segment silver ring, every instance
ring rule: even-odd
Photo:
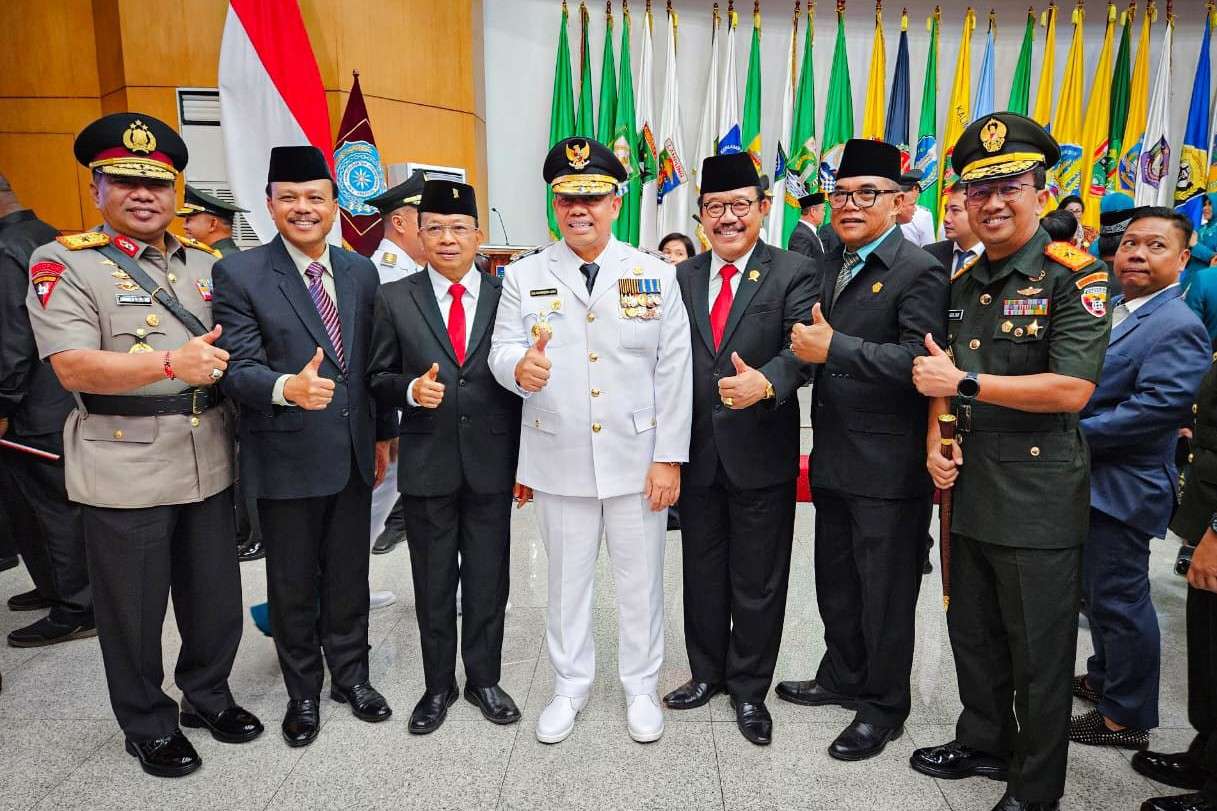
[[[223,376],[224,372],[218,368],[213,368],[210,374],[211,379],[214,381],[220,380]]]

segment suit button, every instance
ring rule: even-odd
[[[341,413],[341,416],[346,417],[350,416],[349,415],[349,409],[344,408]]]
[[[172,273],[167,274],[167,278],[170,283],[176,283],[177,279],[176,275]]]
[[[338,374],[336,378],[337,383],[338,382],[345,382],[345,376],[341,374]]]
[[[598,433],[601,431],[602,427],[600,423],[593,423],[591,427],[594,433]]]
[[[985,293],[980,296],[980,302],[982,305],[986,305],[990,304],[992,300],[992,295]]]
[[[124,435],[122,430],[115,430],[113,433],[113,438],[117,440],[121,440]]]
[[[470,420],[468,416],[463,414],[460,418],[460,423],[463,424],[468,424]]]
[[[1193,403],[1192,407],[1192,411],[1193,415],[1194,415],[1198,414],[1198,404]]]
[[[593,322],[596,320],[596,316],[594,312],[588,312],[586,318],[587,322]]]
[[[459,381],[459,386],[463,387],[466,386],[467,382],[465,378],[460,378]]]
[[[195,428],[199,427],[200,423],[200,419],[196,416],[192,416],[190,420],[191,426]]]
[[[596,362],[599,357],[597,353],[591,352],[588,357],[590,362]]]
[[[602,391],[598,388],[591,388],[591,397],[599,397]]]
[[[1037,446],[1032,446],[1029,452],[1032,457],[1036,457],[1040,456],[1040,448]]]
[[[1194,462],[1194,453],[1189,453],[1188,458],[1188,462],[1190,463]]]
[[[1022,337],[1024,333],[1024,329],[1022,327],[1018,327],[1014,329],[1013,334],[1017,337]]]
[[[976,350],[980,348],[981,344],[980,340],[975,338],[970,341],[968,345],[971,350]]]

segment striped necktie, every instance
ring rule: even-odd
[[[325,268],[320,262],[312,262],[306,269],[305,274],[309,280],[309,292],[325,327],[339,362],[340,367],[345,371],[347,367],[342,339],[340,319],[335,303],[323,286],[322,279]]]
[[[835,283],[833,298],[833,303],[837,300],[843,290],[851,280],[853,276],[853,269],[859,265],[862,261],[860,256],[857,252],[847,251],[843,255],[843,264]]]

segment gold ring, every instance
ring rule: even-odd
[[[734,408],[734,401],[732,397],[723,397],[722,400],[725,405],[730,408]]]

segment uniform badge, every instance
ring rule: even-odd
[[[1017,291],[1019,295],[1027,297],[1033,296],[1041,292],[1042,292],[1042,288],[1036,287],[1027,287]]]
[[[1048,298],[1028,298],[1026,299],[1004,299],[1002,316],[1040,316],[1048,314]]]
[[[1026,333],[1031,336],[1037,336],[1041,328],[1037,320],[1034,320],[1026,326]]]
[[[551,338],[553,334],[553,328],[549,321],[550,312],[543,309],[538,313],[537,321],[532,326],[530,331],[533,338],[538,340],[543,334]]]
[[[1080,278],[1075,281],[1075,286],[1080,290],[1085,288],[1093,284],[1106,283],[1109,277],[1107,271],[1096,271]]]
[[[130,280],[130,276],[123,270],[119,269],[111,272],[111,276],[115,279],[122,281]]]
[[[1013,324],[1010,320],[1006,320],[1001,324],[1000,329],[1003,334],[1009,334],[1013,329]]]
[[[876,281],[871,288],[873,294],[878,294],[882,290],[883,286],[883,282]]]
[[[590,161],[590,145],[585,141],[581,146],[572,142],[567,144],[565,148],[565,153],[570,167],[576,171],[580,171],[586,167]]]
[[[130,239],[122,235],[118,235],[112,241],[115,246],[130,257],[134,257],[139,251],[138,246]]]
[[[661,280],[656,278],[624,278],[618,280],[619,302],[620,316],[624,318],[648,320],[658,318],[662,311],[662,293]]]
[[[154,350],[152,346],[141,340],[135,343],[128,352],[131,354],[149,352],[153,352]]]
[[[1091,315],[1097,318],[1103,318],[1107,313],[1107,290],[1105,285],[1096,285],[1083,290],[1081,296],[1081,300],[1084,307]]]
[[[631,271],[634,276],[642,276],[644,271],[640,266],[635,266]]]
[[[116,288],[125,292],[132,292],[140,289],[138,285],[129,280],[129,279],[116,281],[115,284]]]
[[[195,285],[202,299],[208,302],[212,301],[212,296],[211,279],[195,279]]]
[[[964,309],[948,309],[948,319],[954,321],[962,321],[964,316]]]
[[[555,299],[551,301],[550,307],[553,312],[557,312],[561,311],[562,303],[561,299]]]
[[[759,280],[760,275],[759,271],[755,270],[748,271],[748,281],[755,282]]]
[[[150,154],[156,150],[157,140],[148,126],[142,120],[137,119],[128,126],[122,137],[123,144],[129,151],[144,154]]]
[[[1005,142],[1008,130],[1007,126],[999,119],[991,118],[981,129],[979,133],[981,144],[985,151],[991,154],[1000,151]]]
[[[392,267],[396,265],[397,257],[396,253],[392,252],[386,252],[382,255],[381,266]]]
[[[152,298],[149,294],[143,293],[115,293],[115,300],[116,304],[122,306],[151,306],[152,302]]]
[[[160,322],[159,316],[155,313],[151,313],[146,316],[145,320],[146,324],[150,327],[155,327],[159,326]]]
[[[58,262],[50,261],[40,261],[32,266],[30,272],[32,286],[41,305],[45,309],[54,289],[66,267]]]

